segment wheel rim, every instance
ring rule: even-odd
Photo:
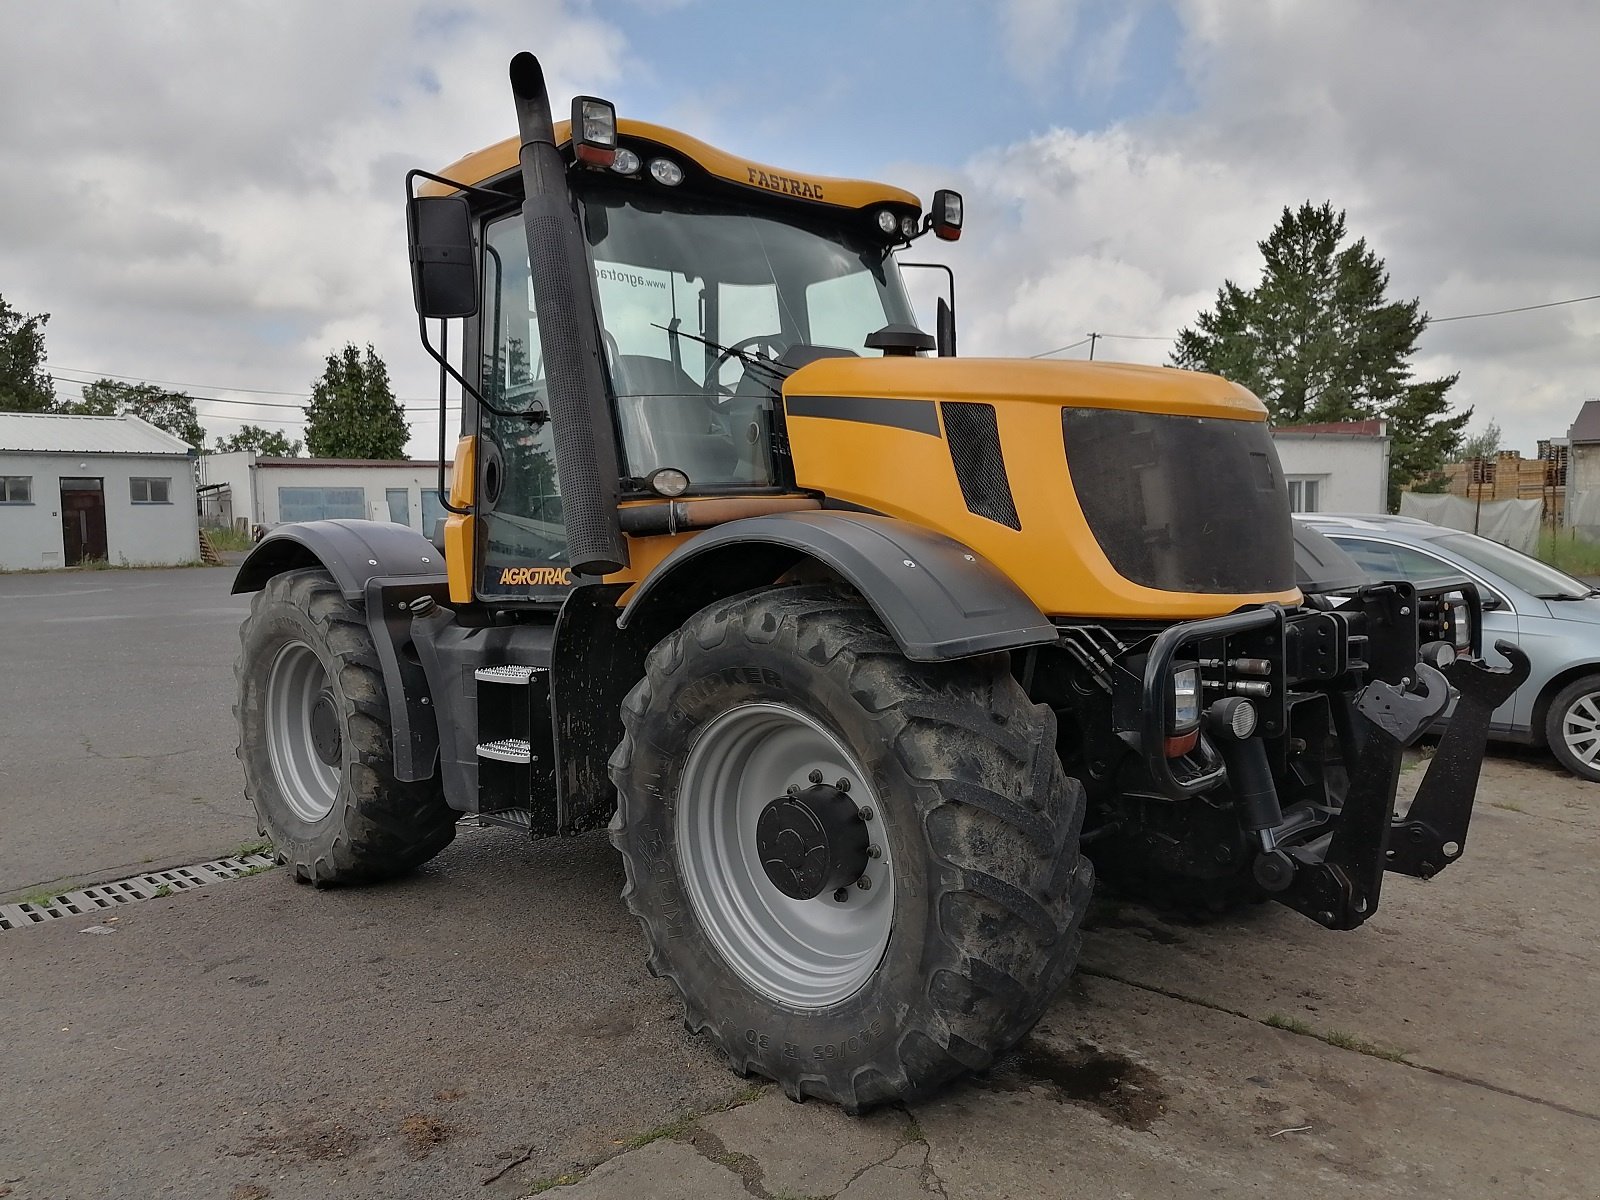
[[[769,998],[802,1009],[821,1008],[844,1000],[862,987],[881,963],[890,939],[894,913],[893,864],[878,801],[860,768],[838,738],[809,716],[783,704],[759,703],[740,706],[721,714],[701,731],[690,751],[680,783],[676,823],[679,853],[690,898],[705,930],[724,958],[749,985]],[[775,886],[758,854],[756,829],[762,812],[775,798],[823,780],[874,814],[867,826],[872,853],[858,882],[803,900],[793,899]]]
[[[1562,737],[1569,751],[1581,762],[1587,766],[1596,766],[1596,758],[1600,756],[1600,692],[1592,692],[1579,697],[1570,704],[1563,715],[1562,724]]]
[[[328,674],[317,654],[303,642],[287,643],[276,655],[269,674],[266,702],[267,742],[272,768],[286,803],[297,817],[308,822],[317,822],[331,813],[338,792],[342,751]]]

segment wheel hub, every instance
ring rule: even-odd
[[[314,750],[318,758],[327,765],[337,767],[341,762],[341,740],[335,704],[331,691],[325,689],[315,699],[309,715],[309,727]]]
[[[821,784],[771,800],[758,817],[756,835],[759,858],[769,880],[784,894],[795,900],[808,900],[852,883],[864,873],[868,862],[868,833],[855,802],[839,789]]]

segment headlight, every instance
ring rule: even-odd
[[[898,217],[889,209],[881,209],[877,214],[876,220],[879,228],[885,235],[893,235],[898,231],[899,225]]]
[[[682,182],[683,176],[682,168],[676,163],[664,158],[657,158],[650,161],[649,170],[652,178],[657,182],[666,186],[676,186]]]
[[[1189,732],[1198,726],[1201,709],[1201,691],[1199,666],[1192,664],[1180,664],[1173,669],[1170,733],[1179,734]]]

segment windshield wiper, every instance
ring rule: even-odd
[[[768,359],[726,346],[701,336],[682,330],[651,322],[652,327],[662,330],[675,337],[687,337],[711,348],[723,355],[736,356],[747,365],[782,373],[786,377],[797,368],[787,367],[772,359]]]

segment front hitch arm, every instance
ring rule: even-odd
[[[1421,692],[1410,692],[1378,679],[1370,683],[1356,696],[1355,707],[1369,726],[1351,773],[1349,789],[1332,834],[1287,852],[1297,863],[1290,885],[1276,898],[1331,929],[1355,929],[1376,911],[1385,868],[1392,802],[1400,771],[1402,750],[1425,732],[1450,703],[1450,687],[1439,671],[1419,662],[1416,669]]]
[[[1509,661],[1509,668],[1495,670],[1478,661],[1460,658],[1444,669],[1444,675],[1460,696],[1425,776],[1404,819],[1395,821],[1391,827],[1385,865],[1387,869],[1427,880],[1463,853],[1491,715],[1530,675],[1530,661],[1517,645],[1502,640],[1495,643],[1496,650]]]

